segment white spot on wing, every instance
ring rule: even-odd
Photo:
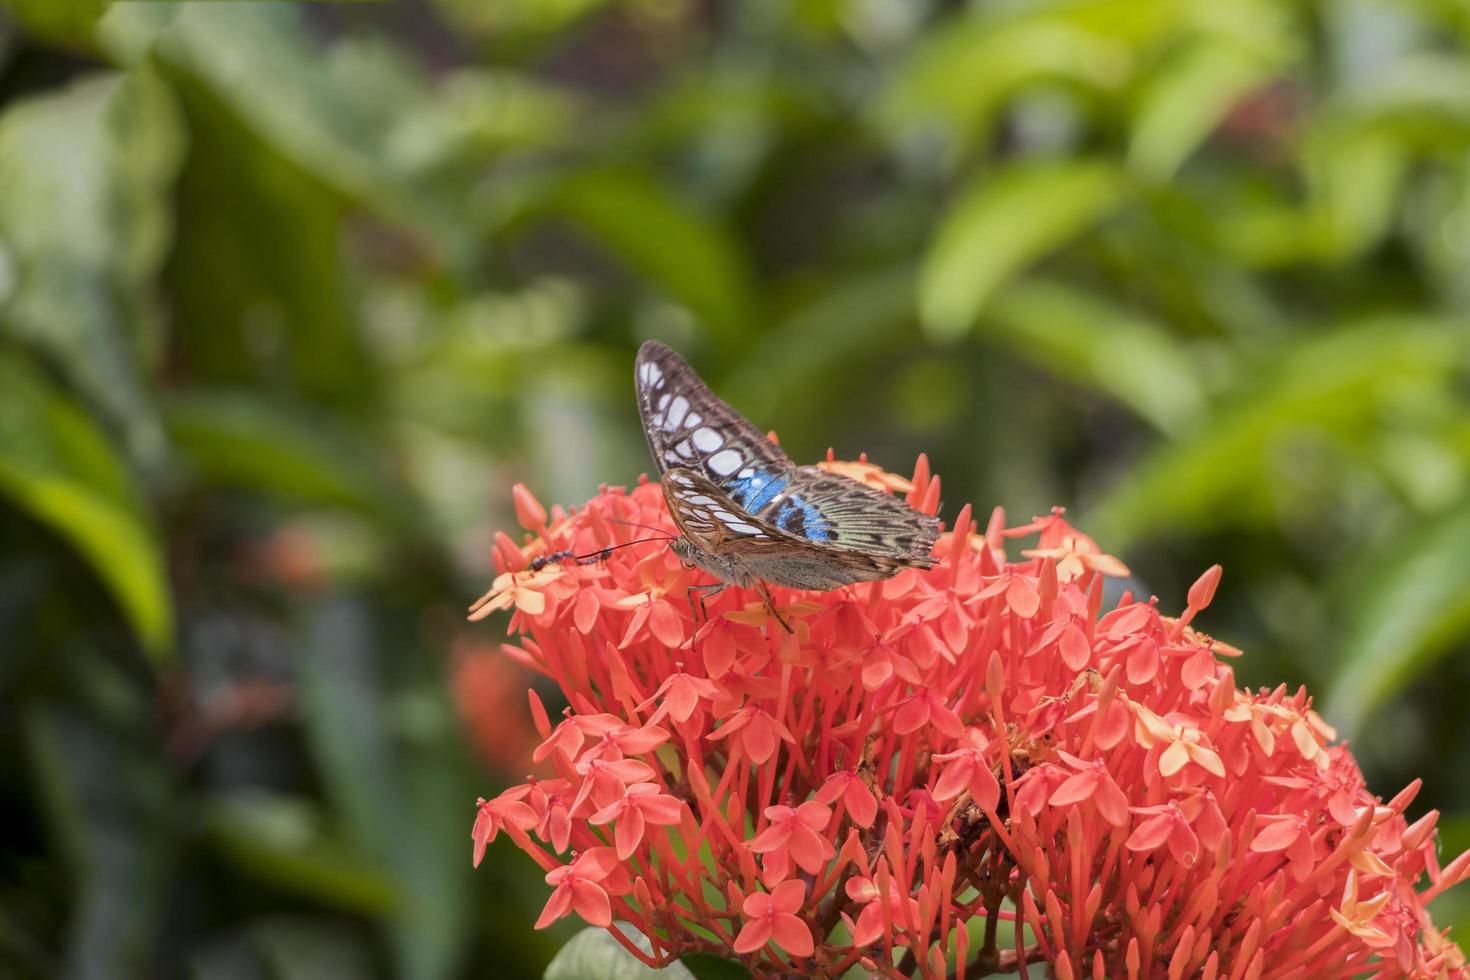
[[[681,441],[675,445],[674,450],[680,457],[691,458],[694,454],[693,448],[687,439]]]
[[[664,393],[659,399],[656,407],[662,412],[667,406],[672,396],[668,393]]]
[[[680,426],[689,407],[689,402],[682,395],[674,398],[668,409],[667,424],[667,429],[676,429]]]
[[[702,416],[695,412],[690,412],[686,417],[684,422],[685,428],[693,428],[699,424],[702,420]]]
[[[650,386],[661,380],[662,376],[661,370],[653,361],[645,361],[640,366],[640,376],[644,384]]]
[[[701,427],[694,431],[691,438],[695,446],[702,451],[708,453],[718,449],[723,444],[723,440],[719,433],[708,427]]]
[[[709,458],[708,465],[713,472],[722,476],[727,476],[735,472],[740,466],[742,458],[740,453],[732,449],[724,449]]]

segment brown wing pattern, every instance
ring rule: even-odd
[[[641,346],[635,364],[635,382],[640,412],[650,451],[661,473],[676,467],[699,469],[710,481],[721,485],[743,472],[782,473],[794,470],[794,464],[751,423],[715,395],[676,351],[650,340]]]
[[[661,473],[667,506],[690,550],[681,554],[726,581],[747,582],[753,578],[794,588],[831,589],[852,582],[884,579],[907,567],[932,567],[931,552],[941,526],[936,518],[914,511],[905,502],[814,466],[798,468],[754,426],[714,395],[677,353],[652,340],[641,347],[634,370],[639,404],[649,448]]]
[[[722,490],[697,470],[684,467],[676,467],[664,472],[663,490],[670,513],[682,534],[707,551],[719,552],[747,545],[759,548],[763,546],[805,544],[802,540],[747,514]]]
[[[849,478],[815,467],[799,467],[786,494],[766,506],[756,516],[790,533],[809,537],[814,521],[824,524],[828,535],[823,544],[828,547],[854,550],[898,559],[904,565],[931,567],[935,562],[930,553],[942,526],[938,519],[915,510],[901,499],[871,488]]]

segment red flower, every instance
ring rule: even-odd
[[[508,825],[523,830],[534,828],[540,822],[534,810],[522,800],[530,793],[532,787],[525,785],[510,788],[492,800],[477,799],[478,812],[472,830],[473,849],[472,860],[477,868],[483,859],[488,843],[494,840],[501,828]]]
[[[870,877],[856,876],[848,879],[845,888],[846,894],[851,901],[863,907],[855,922],[849,921],[849,928],[854,946],[865,947],[876,944],[885,933],[902,932],[907,928],[906,923],[916,920],[919,913],[918,902],[899,891],[890,888],[884,889]]]
[[[809,801],[797,807],[777,806],[765,808],[764,815],[771,823],[747,845],[750,851],[763,856],[763,880],[769,888],[786,878],[792,860],[807,874],[815,874],[837,853],[831,842],[823,836],[831,817],[831,808],[819,802]]]
[[[578,855],[570,864],[553,868],[545,877],[546,882],[554,886],[554,891],[534,927],[540,929],[574,911],[591,925],[610,926],[612,921],[610,894],[617,895],[627,892],[626,874],[610,848],[596,848]]]
[[[1102,577],[1127,571],[1056,512],[1011,530],[997,511],[982,534],[965,508],[936,546],[937,567],[824,593],[772,590],[792,633],[777,625],[754,592],[732,586],[707,601],[709,618],[695,634],[685,590],[709,579],[657,544],[609,551],[602,562],[527,569],[536,557],[566,550],[587,555],[631,539],[630,525],[670,526],[658,486],[646,482],[628,491],[609,489],[570,516],[517,490],[516,511],[531,534],[521,547],[502,534],[493,550],[501,575],[476,614],[502,609],[520,640],[504,653],[557,684],[570,708],[554,727],[534,695],[535,760],[553,773],[480,804],[472,833],[476,859],[501,830],[545,869],[554,891],[538,926],[574,912],[597,926],[623,919],[649,940],[634,954],[659,967],[690,951],[724,950],[756,976],[841,975],[856,966],[878,976],[1024,968],[1043,960],[1057,977],[1348,977],[1367,974],[1467,978],[1462,953],[1430,919],[1427,903],[1470,875],[1470,852],[1440,865],[1433,815],[1407,819],[1417,783],[1387,801],[1375,796],[1304,690],[1239,691],[1229,662],[1241,652],[1192,628],[1221,583],[1218,566],[1199,577],[1179,617],[1128,595],[1104,611]],[[827,465],[933,512],[940,486],[921,459],[911,482],[887,477],[868,463]],[[1011,561],[1005,544],[1028,534],[1040,539]]]
[[[1053,791],[1048,802],[1052,807],[1063,807],[1088,801],[1109,824],[1119,827],[1128,823],[1128,802],[1126,796],[1114,780],[1103,761],[1098,759],[1086,761],[1059,749],[1056,755],[1077,771]]]
[[[636,851],[644,836],[646,825],[673,826],[680,822],[684,804],[671,796],[659,793],[657,785],[649,783],[639,783],[627,787],[623,798],[605,806],[588,820],[591,825],[602,825],[617,820],[615,840],[618,859],[625,861]]]
[[[814,945],[809,927],[796,913],[803,905],[805,886],[801,881],[793,880],[780,883],[769,893],[756,893],[747,897],[742,904],[742,911],[747,921],[731,947],[735,953],[748,953],[759,949],[772,941],[794,957],[807,957],[813,954]]]
[[[866,828],[872,825],[878,811],[877,803],[870,789],[856,773],[851,771],[841,771],[830,776],[814,797],[818,802],[832,804],[842,800],[847,816],[859,827]]]
[[[942,803],[967,790],[973,803],[985,810],[994,810],[999,798],[1000,787],[984,749],[985,741],[983,734],[972,731],[969,736],[972,743],[970,747],[934,756],[934,761],[950,763],[942,770],[934,790],[934,797]]]

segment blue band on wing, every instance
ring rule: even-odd
[[[725,485],[732,498],[751,515],[756,514],[773,500],[789,482],[786,478],[779,476],[772,477],[762,471],[750,476],[730,481]]]
[[[814,541],[831,541],[834,537],[830,522],[825,519],[818,507],[797,494],[792,494],[782,501],[771,520],[776,526]],[[755,515],[770,504],[791,483],[787,477],[771,474],[766,470],[742,477],[725,481],[723,487],[747,514]]]
[[[827,541],[833,538],[829,522],[824,519],[819,509],[813,504],[807,503],[801,496],[793,494],[782,502],[775,515],[773,523],[780,528],[799,534],[813,541]]]
[[[831,540],[833,536],[829,524],[822,516],[818,508],[812,504],[803,504],[806,519],[804,531],[807,538],[813,541],[824,541]]]

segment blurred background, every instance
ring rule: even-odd
[[[574,503],[650,468],[631,392],[631,353],[649,336],[680,347],[718,391],[803,461],[862,452],[905,474],[923,450],[944,478],[946,512],[1004,505],[1014,524],[1060,504],[1170,610],[1212,562],[1227,570],[1202,627],[1248,651],[1237,674],[1248,685],[1309,684],[1382,795],[1424,777],[1412,815],[1440,808],[1447,852],[1470,844],[1470,228],[1470,9],[1454,0],[1084,0],[1073,2],[898,0],[448,0],[322,4],[7,0],[0,7],[0,880],[0,976],[534,978],[569,932],[529,929],[547,891],[527,858],[504,849],[470,872],[473,802],[527,771],[526,678],[495,653],[505,620],[467,626],[463,610],[488,584],[491,534],[514,527],[509,486],[523,480],[546,502]],[[1442,898],[1436,917],[1470,936],[1470,895]]]

